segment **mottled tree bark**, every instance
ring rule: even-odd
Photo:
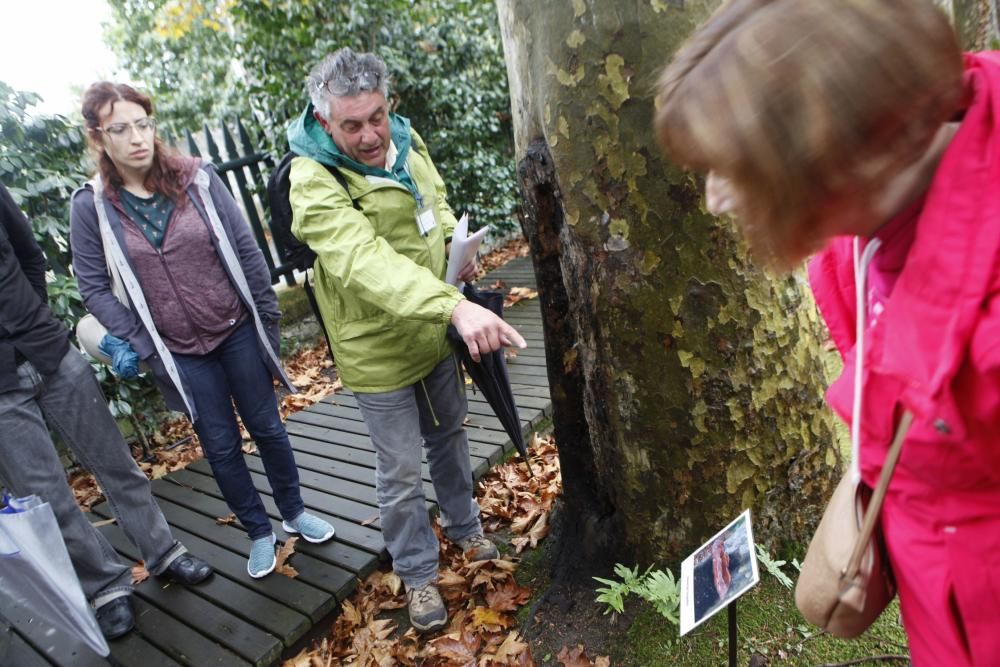
[[[551,0],[497,0],[508,66],[523,203],[522,225],[530,242],[539,286],[565,494],[560,524],[566,563],[605,556],[671,565],[747,507],[753,509],[755,530],[773,548],[806,540],[838,475],[840,455],[832,418],[822,404],[826,376],[821,345],[822,327],[801,273],[781,278],[769,277],[750,263],[730,223],[712,218],[702,210],[701,180],[664,160],[654,142],[652,90],[659,70],[683,39],[718,4],[717,0]]]

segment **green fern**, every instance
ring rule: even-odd
[[[674,625],[679,623],[678,611],[680,594],[678,585],[671,571],[653,570],[651,566],[640,576],[638,566],[630,568],[622,564],[616,564],[614,571],[621,581],[592,577],[606,586],[594,590],[599,594],[595,601],[606,605],[605,614],[612,612],[623,613],[625,596],[634,594],[649,602],[657,611]]]
[[[758,560],[770,574],[777,578],[780,583],[790,590],[793,586],[793,582],[780,568],[786,564],[786,560],[774,560],[762,545],[757,544],[756,549]],[[799,570],[796,560],[792,565]]]
[[[607,614],[613,611],[619,613],[623,613],[624,609],[624,598],[630,591],[627,585],[624,583],[598,577],[592,577],[597,581],[607,585],[605,587],[594,589],[599,594],[595,599],[596,602],[604,603],[606,607],[603,614]]]
[[[679,586],[670,570],[647,570],[647,574],[642,584],[635,592],[641,597],[653,605],[657,612],[675,625],[679,624],[679,617],[678,613],[680,601],[680,593]]]

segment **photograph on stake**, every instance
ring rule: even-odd
[[[684,635],[736,599],[759,582],[759,572],[754,547],[749,508],[696,550],[683,561],[681,571],[681,619],[680,634]]]

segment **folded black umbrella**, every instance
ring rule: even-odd
[[[447,336],[461,358],[463,367],[491,406],[519,453],[525,461],[530,475],[533,476],[521,425],[507,370],[503,349],[481,356],[481,362],[474,361],[468,348],[461,336],[453,325],[448,325]],[[463,293],[469,301],[485,308],[502,317],[504,295],[499,291],[480,291],[471,285],[466,283]]]

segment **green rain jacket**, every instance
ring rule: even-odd
[[[314,117],[311,103],[287,131],[291,150],[300,155],[291,162],[289,198],[293,213],[292,233],[316,252],[315,287],[319,308],[325,322],[342,382],[352,390],[363,393],[392,391],[417,383],[452,352],[444,335],[454,308],[463,297],[455,287],[443,281],[446,268],[445,244],[457,222],[446,200],[446,188],[418,134],[410,128],[408,120],[390,113],[390,135],[398,155],[390,169],[378,169],[356,162],[342,153]],[[437,226],[422,236],[416,222],[418,194],[424,206],[432,206]],[[350,196],[322,164],[338,167],[349,185]],[[351,195],[361,206],[360,212],[352,206]]]

